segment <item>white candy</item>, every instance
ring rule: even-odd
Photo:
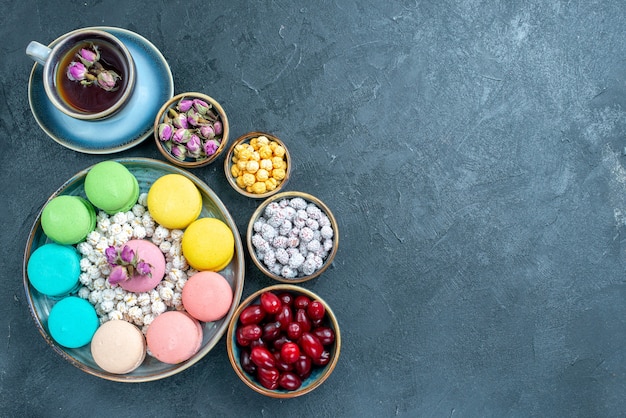
[[[110,288],[107,288],[102,291],[102,299],[105,301],[113,301],[115,298],[115,290],[114,290]]]
[[[78,292],[78,297],[79,297],[83,299],[89,299],[90,294],[90,290],[86,287],[81,287]]]
[[[326,225],[321,228],[321,234],[322,238],[327,239],[329,239],[333,237],[334,233],[332,228],[330,225]]]
[[[112,310],[114,311],[109,312],[107,318],[108,316],[108,320],[121,320],[125,317],[124,316],[121,312],[117,310]]]
[[[79,264],[81,271],[86,272],[92,265],[92,264],[88,259],[82,258],[79,263]]]
[[[138,203],[143,206],[146,207],[147,207],[147,199],[148,193],[144,192],[145,193],[141,193],[138,198]]]
[[[128,222],[128,217],[127,219],[126,213],[122,212],[117,212],[119,213],[114,214],[111,219],[114,224],[124,224]]]
[[[87,256],[88,255],[94,251],[93,246],[87,242],[83,241],[85,242],[82,242],[77,245],[77,249],[80,254],[83,255]]]
[[[101,277],[97,278],[98,279],[93,280],[93,286],[94,290],[101,290],[105,289],[105,279]]]

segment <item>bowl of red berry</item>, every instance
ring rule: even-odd
[[[261,394],[275,398],[292,398],[309,393],[326,381],[335,368],[339,357],[341,346],[340,330],[335,316],[328,304],[313,292],[295,285],[279,284],[258,290],[243,301],[235,312],[229,324],[227,335],[227,349],[230,361],[235,372],[248,387]]]

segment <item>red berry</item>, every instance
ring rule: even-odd
[[[250,354],[250,358],[252,362],[260,368],[274,368],[276,363],[275,358],[271,352],[265,347],[257,346],[252,349]]]
[[[282,305],[281,301],[275,294],[270,291],[266,291],[260,295],[260,302],[262,307],[265,312],[270,314],[274,314],[278,313]]]
[[[311,373],[312,369],[312,362],[310,358],[303,353],[295,363],[294,366],[295,371],[301,379],[305,379],[309,377]]]
[[[326,350],[323,350],[323,351],[319,358],[315,359],[312,359],[313,364],[319,366],[326,366],[330,361],[330,352]]]
[[[303,331],[302,328],[301,324],[297,322],[292,322],[288,325],[287,330],[287,334],[288,338],[295,341],[296,340],[300,337]]]
[[[262,337],[264,341],[272,341],[279,337],[281,324],[280,322],[271,322],[269,323],[268,323],[263,326],[263,330]]]
[[[242,338],[248,340],[248,341],[257,340],[261,337],[263,332],[260,326],[256,324],[250,324],[239,328],[237,332],[240,332]]]
[[[295,308],[300,309],[305,309],[307,308],[309,303],[310,303],[310,299],[306,296],[304,295],[300,295],[295,298],[294,303]]]
[[[331,344],[335,341],[335,334],[332,328],[323,326],[315,328],[312,332],[315,336],[317,336],[320,341],[322,345],[327,346]]]
[[[238,345],[244,347],[246,347],[250,345],[251,341],[243,336],[241,327],[238,327],[236,331],[236,340]]]
[[[284,292],[278,295],[278,296],[284,306],[285,305],[291,306],[294,300],[293,295],[287,292]]]
[[[311,357],[312,360],[316,360],[320,358],[324,349],[322,344],[318,338],[314,335],[308,332],[304,332],[298,341],[300,347],[307,356]]]
[[[313,320],[322,320],[325,314],[325,308],[323,304],[319,301],[313,301],[308,305],[307,309],[307,313],[310,319]]]
[[[257,378],[260,384],[267,389],[274,390],[278,388],[278,380],[280,376],[279,372],[276,368],[270,367],[272,368],[263,368],[261,367],[257,369]]]
[[[240,360],[242,369],[248,373],[253,374],[255,373],[257,368],[255,364],[251,361],[250,356],[250,352],[246,349],[242,349],[240,352]]]
[[[265,315],[265,312],[260,305],[256,304],[255,305],[251,305],[242,310],[239,318],[240,322],[244,325],[253,324],[257,324],[261,322]]]
[[[289,390],[296,390],[301,386],[302,382],[300,378],[294,373],[290,372],[285,372],[280,375],[278,381],[278,385],[284,389]]]
[[[303,332],[308,332],[311,330],[312,326],[311,321],[306,312],[306,309],[302,308],[301,308],[296,311],[295,320],[295,322],[299,323]]]
[[[280,355],[283,360],[287,363],[291,364],[296,362],[300,355],[300,348],[296,343],[292,342],[287,342],[282,345],[280,351]]]
[[[276,314],[275,318],[277,322],[280,322],[280,326],[281,330],[286,331],[289,324],[290,323],[292,322],[293,316],[291,309],[288,305],[283,305],[280,309],[278,313]]]

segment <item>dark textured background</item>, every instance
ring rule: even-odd
[[[2,236],[0,312],[0,416],[423,416],[428,417],[505,416],[621,416],[626,409],[626,285],[624,277],[626,232],[626,82],[626,10],[620,1],[390,1],[386,0],[286,1],[24,1],[0,1],[0,99]],[[150,39],[169,61],[177,93],[199,90],[219,100],[229,116],[232,139],[253,129],[273,132],[288,143],[296,165],[288,188],[315,194],[332,209],[340,225],[341,245],[332,268],[307,286],[331,303],[342,327],[343,347],[335,372],[325,384],[304,398],[282,401],[261,397],[240,382],[229,364],[223,339],[198,365],[163,381],[130,385],[99,380],[71,366],[50,349],[35,329],[22,288],[21,263],[29,229],[46,198],[76,172],[111,156],[85,155],[64,148],[43,134],[29,111],[27,85],[32,63],[23,52],[30,39],[47,43],[71,29],[102,25],[123,27]],[[226,182],[220,161],[194,172],[218,193],[236,220],[242,234],[257,203],[237,195]],[[271,283],[248,262],[244,296]],[[138,156],[161,158],[150,140],[113,157]]]

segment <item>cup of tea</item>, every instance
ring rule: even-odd
[[[48,46],[35,41],[30,42],[26,49],[26,54],[43,66],[43,85],[47,96],[53,105],[62,112],[71,117],[84,120],[96,120],[109,117],[121,110],[131,97],[135,85],[136,73],[134,61],[128,49],[119,39],[105,31],[94,29],[79,29],[61,36]]]

